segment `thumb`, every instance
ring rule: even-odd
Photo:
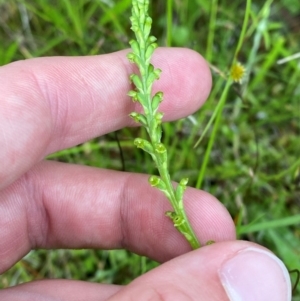
[[[218,243],[199,249],[176,258],[168,262],[140,277],[109,299],[109,301],[122,300],[158,300],[162,301],[173,300],[183,300],[232,301],[263,301],[267,300],[278,301],[291,301],[291,285],[288,272],[283,263],[274,255],[269,251],[259,246],[249,242],[236,241]]]

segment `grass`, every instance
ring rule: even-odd
[[[221,75],[227,72],[233,59],[240,34],[246,5],[240,1],[225,1],[183,0],[162,2],[155,0],[150,13],[154,17],[153,33],[159,40],[159,45],[168,45],[192,48],[206,57],[212,67],[214,84],[210,97],[202,109],[191,117],[164,125],[165,142],[170,146],[171,173],[176,181],[185,176],[190,178],[189,185],[196,186],[213,194],[227,207],[236,223],[238,238],[254,241],[269,248],[284,261],[290,270],[300,268],[300,162],[299,158],[300,132],[300,77],[299,58],[283,64],[277,64],[277,60],[299,52],[300,4],[286,0],[252,1],[249,20],[237,59],[247,67],[247,75],[243,85],[233,84],[224,100],[222,114],[218,114],[218,128],[214,120],[209,124],[224,91],[225,82]],[[0,0],[0,65],[16,60],[41,56],[102,54],[128,48],[128,41],[132,34],[129,29],[130,0],[110,1],[79,0],[71,4],[71,0],[58,1],[44,0]],[[0,278],[0,288],[35,279],[58,277],[115,283],[127,283],[145,271],[154,267],[156,263],[126,251],[66,250],[48,251],[33,251]],[[51,159],[119,170],[148,173],[155,172],[151,158],[134,148],[132,141],[134,137],[145,135],[143,129],[123,129],[117,133],[124,156],[123,163],[115,134],[110,134],[52,155]],[[293,300],[300,300],[299,287]],[[192,149],[201,136],[201,143]],[[207,131],[202,135],[207,124]]]

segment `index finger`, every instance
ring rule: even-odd
[[[0,88],[0,137],[2,144],[0,151],[0,188],[4,187],[13,181],[46,155],[55,151],[76,145],[92,138],[133,124],[127,114],[136,109],[126,93],[130,90],[129,74],[133,72],[135,67],[126,60],[126,51],[120,51],[109,55],[85,57],[62,57],[42,58],[16,62],[0,68],[1,83]],[[203,103],[209,93],[211,82],[209,70],[203,58],[197,53],[187,49],[179,49],[165,48],[156,50],[152,63],[163,70],[161,78],[155,85],[155,89],[164,91],[165,99],[161,107],[167,120],[180,118],[192,113]]]

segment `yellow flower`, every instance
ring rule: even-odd
[[[230,75],[231,79],[235,82],[237,82],[241,84],[242,80],[245,75],[246,71],[246,69],[241,63],[237,62],[235,62],[230,71]]]

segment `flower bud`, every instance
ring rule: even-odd
[[[147,39],[150,33],[151,29],[152,22],[152,18],[149,16],[147,16],[145,21],[144,28],[144,37]]]
[[[148,39],[148,43],[150,44],[156,42],[157,40],[157,38],[153,36],[150,36]]]
[[[173,222],[175,227],[178,227],[185,223],[185,221],[183,217],[178,215],[177,213],[171,211],[167,211],[166,213],[165,211],[165,215],[170,218]]]
[[[127,59],[128,59],[130,63],[135,63],[135,59],[136,55],[133,53],[131,52],[127,54]]]
[[[138,138],[137,137],[134,141],[134,145],[139,148],[143,149],[143,150],[151,155],[153,155],[154,151],[153,152],[153,148],[150,142],[144,139]]]
[[[139,76],[135,74],[131,74],[130,77],[131,82],[133,82],[137,89],[141,91],[142,89],[142,84],[141,80]]]
[[[155,115],[156,124],[157,126],[161,124],[162,123],[162,119],[164,114],[161,112],[157,112]]]
[[[148,181],[152,187],[156,187],[157,188],[165,194],[168,199],[170,196],[168,192],[165,184],[162,179],[157,176],[151,176],[148,180]]]
[[[130,97],[131,97],[134,102],[138,101],[138,95],[137,91],[131,90],[126,94]]]
[[[161,75],[162,70],[158,68],[157,67],[154,71],[154,74],[157,80],[160,78],[160,73]]]
[[[157,143],[155,146],[155,150],[157,153],[161,153],[161,154],[166,152],[166,149],[164,145],[162,144],[164,143]]]
[[[145,57],[146,63],[147,65],[150,61],[152,55],[154,51],[157,47],[157,44],[155,43],[150,44],[148,47],[147,46]]]
[[[160,184],[161,180],[159,177],[155,176],[151,176],[148,180],[148,181],[152,187],[156,187]]]
[[[136,112],[133,112],[128,115],[135,121],[135,122],[140,123],[145,126],[147,125],[147,120],[145,116]]]
[[[188,182],[188,178],[183,178],[177,186],[176,188],[175,195],[177,202],[179,202],[179,204],[182,200],[184,191],[186,190],[186,186]]]
[[[140,54],[140,50],[139,45],[136,40],[131,40],[129,43],[134,53],[138,55]]]
[[[163,98],[163,92],[158,92],[153,96],[152,101],[152,109],[154,113],[155,113],[158,108],[159,104],[162,102]]]

